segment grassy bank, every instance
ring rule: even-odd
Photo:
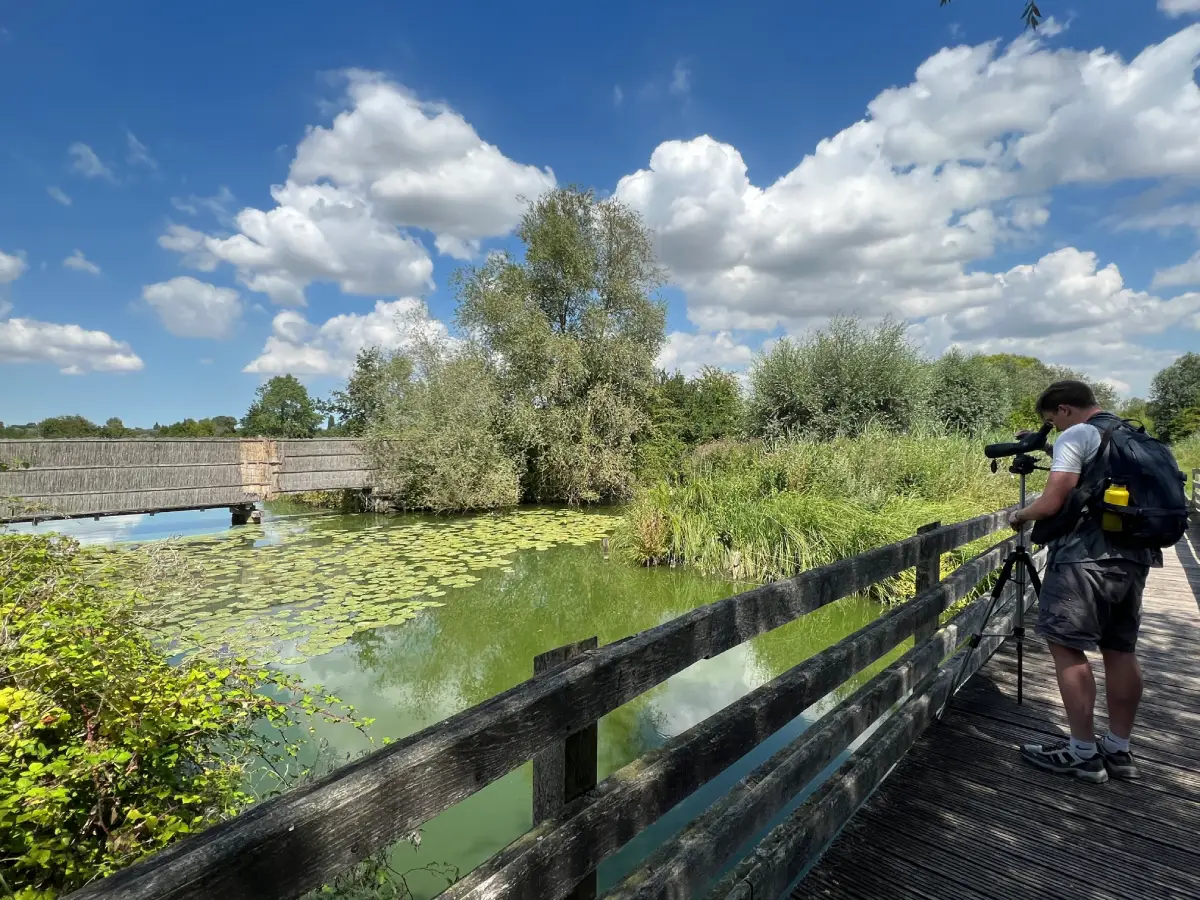
[[[1004,469],[994,475],[981,450],[985,441],[958,437],[898,435],[876,432],[860,437],[769,446],[759,442],[722,442],[697,449],[677,476],[648,485],[639,491],[614,537],[614,551],[630,562],[692,566],[707,573],[751,581],[773,581],[913,535],[918,527],[932,521],[952,523],[1017,502],[1017,480]],[[946,557],[944,563],[948,568],[1005,535],[999,534]],[[911,592],[911,573],[886,588],[890,592]]]

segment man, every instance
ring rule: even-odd
[[[1022,757],[1038,767],[1100,784],[1112,777],[1135,778],[1139,775],[1128,743],[1142,692],[1142,679],[1135,651],[1141,617],[1142,595],[1149,567],[1162,567],[1162,550],[1117,548],[1108,539],[1095,516],[1083,515],[1071,530],[1048,543],[1036,632],[1045,636],[1055,664],[1057,679],[1071,732],[1070,740],[1045,745],[1027,744],[1021,748]],[[1084,382],[1069,380],[1054,383],[1037,399],[1037,414],[1061,433],[1054,443],[1051,469],[1044,492],[1028,506],[1010,516],[1009,524],[1018,531],[1025,523],[1050,518],[1060,511],[1073,489],[1095,464],[1103,430],[1120,420],[1099,408],[1092,390]],[[1098,650],[1104,656],[1109,732],[1098,741],[1092,720],[1097,686],[1085,650]]]

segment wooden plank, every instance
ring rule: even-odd
[[[924,551],[944,552],[1005,527],[1009,508],[929,532],[726,598],[588,655],[578,665],[529,680],[487,701],[346,766],[309,785],[273,799],[76,893],[77,897],[170,898],[220,896],[224,899],[295,896],[314,887],[516,768],[549,744],[557,742],[702,658],[710,657],[915,565]]]
[[[594,788],[597,781],[598,741],[598,722],[594,723],[567,737],[565,741],[547,748],[533,757],[533,822],[535,826],[561,812],[563,807]],[[537,655],[534,660],[534,674],[544,673],[598,648],[598,637],[593,637]],[[568,896],[574,900],[593,900],[597,892],[596,872],[592,871],[583,877]]]
[[[907,692],[937,669],[942,660],[981,626],[991,599],[983,596],[953,618],[937,635],[915,647],[820,719],[803,734],[743,778],[732,789],[675,837],[663,843],[649,858],[606,895],[607,900],[623,900],[695,896],[746,841],[762,830],[805,786]]]
[[[886,786],[832,846],[821,864],[803,878],[792,897],[844,897],[846,887],[855,888],[866,872],[895,885],[895,892],[883,892],[876,897],[904,896],[908,885],[901,880],[904,871],[893,865],[893,859],[916,858],[935,870],[954,873],[962,884],[962,893],[944,894],[942,900],[964,896],[999,896],[1012,900],[1044,895],[1112,900],[1112,880],[1097,880],[1095,860],[1070,853],[1050,853],[1047,848],[1024,840],[1030,825],[1015,829],[1005,823],[964,817],[955,810],[945,817],[893,804]],[[1161,900],[1163,893],[1136,880],[1121,879],[1121,896],[1134,900]],[[885,858],[870,849],[883,843],[890,852]],[[893,774],[907,773],[907,762]],[[839,890],[820,890],[832,882]],[[886,841],[880,842],[878,834],[887,834]]]
[[[1110,823],[1101,828],[1081,815],[1087,801],[1064,805],[1066,810],[1051,808],[1041,793],[1031,800],[1008,794],[1000,796],[996,790],[966,781],[931,777],[927,780],[906,779],[913,789],[905,791],[890,790],[879,802],[891,804],[917,828],[921,822],[949,817],[956,823],[974,822],[987,823],[993,831],[1002,828],[1016,835],[1034,834],[1043,854],[1048,858],[1071,855],[1103,861],[1109,870],[1121,866],[1130,876],[1135,870],[1140,883],[1153,886],[1159,897],[1172,890],[1183,889],[1184,895],[1200,896],[1200,877],[1193,866],[1194,857],[1128,832],[1115,832]],[[944,802],[941,793],[952,790],[953,803]]]
[[[936,583],[940,578],[941,555],[931,550],[926,550],[915,568],[916,592],[918,593]],[[937,617],[932,617],[919,624],[914,632],[914,643],[918,644],[930,638],[937,628],[938,622]],[[917,528],[917,534],[924,534],[934,530],[940,526],[940,521],[935,521]]]
[[[528,833],[444,892],[443,900],[493,900],[534,895],[547,899],[560,897],[580,877],[687,796],[870,663],[900,643],[912,632],[913,623],[967,595],[979,579],[996,567],[1010,548],[1011,538],[969,560],[943,581],[761,687],[604,780],[586,809],[567,808],[562,817]],[[936,649],[938,663],[963,632],[948,628]],[[959,615],[969,623],[982,616],[983,607],[974,606]],[[846,735],[832,741],[839,752],[849,740],[850,723],[845,723]],[[914,683],[900,679],[905,690]]]
[[[815,794],[772,829],[751,855],[741,862],[716,887],[710,896],[740,900],[779,896],[811,863],[935,717],[959,676],[961,661],[966,656],[968,675],[999,645],[999,638],[985,636],[975,653],[964,647],[914,691],[914,695],[889,719],[833,774]],[[1011,627],[1012,614],[999,615],[994,623],[999,631]]]

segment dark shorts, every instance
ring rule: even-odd
[[[1080,650],[1106,649],[1127,652],[1135,650],[1141,620],[1142,596],[1148,572],[1147,566],[1122,560],[1105,560],[1082,563],[1059,563],[1048,566],[1043,577],[1036,631],[1054,643]]]

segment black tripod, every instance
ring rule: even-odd
[[[990,600],[979,631],[972,636],[969,646],[972,652],[979,646],[984,636],[1015,637],[1017,650],[1017,703],[1022,705],[1024,620],[1026,581],[1027,574],[1036,596],[1040,596],[1041,580],[1033,559],[1026,544],[1024,525],[1018,532],[1018,544],[1004,561],[999,578],[992,590]],[[984,631],[993,613],[997,602],[1010,579],[1016,583],[1017,595],[1014,625],[1010,633]],[[1034,457],[1018,452],[1008,470],[1019,476],[1020,493],[1019,510],[1026,506],[1026,477],[1038,468]],[[968,653],[962,661],[951,694],[960,686],[964,672],[972,654]],[[992,470],[996,470],[997,464],[993,459]]]

